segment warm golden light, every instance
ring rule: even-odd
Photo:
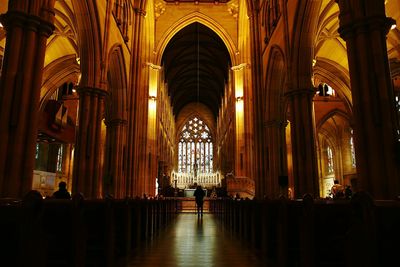
[[[237,122],[241,122],[243,118],[244,106],[244,104],[242,100],[237,100],[236,104],[236,108]]]
[[[148,110],[149,116],[150,117],[155,117],[156,112],[157,102],[155,98],[149,98]]]
[[[158,73],[161,68],[160,66],[155,65],[151,63],[147,63],[147,64],[149,67],[149,97],[157,97],[158,85]]]
[[[234,70],[235,89],[235,95],[236,99],[241,98],[243,98],[244,92],[243,94],[244,88],[243,90],[244,84],[244,68],[245,68],[247,64],[245,63],[232,67],[233,72]]]
[[[398,25],[394,24],[391,26],[391,30],[395,29],[397,26]]]
[[[0,28],[3,28],[3,25],[0,21]]]
[[[313,68],[316,64],[317,60],[315,59],[313,59],[312,64]]]

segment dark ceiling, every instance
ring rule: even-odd
[[[166,48],[163,55],[162,62],[164,69],[165,81],[168,85],[169,94],[172,102],[174,114],[177,115],[184,106],[193,102],[203,103],[210,108],[216,119],[224,91],[225,83],[228,79],[228,71],[231,64],[229,53],[225,45],[219,36],[207,27],[199,23],[192,23],[180,31],[171,39]]]

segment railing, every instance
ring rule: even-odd
[[[200,173],[195,177],[193,173],[182,173],[172,172],[172,182],[176,181],[176,187],[181,188],[186,188],[190,185],[192,185],[196,183],[205,187],[220,186],[221,182],[221,175],[219,172],[209,173]]]

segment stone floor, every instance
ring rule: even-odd
[[[200,267],[207,266],[223,267],[228,266],[233,267],[253,267],[264,266],[251,250],[233,239],[230,234],[225,232],[222,228],[216,221],[211,214],[204,214],[203,219],[199,218],[193,213],[185,213],[179,215],[175,223],[168,228],[160,237],[136,251],[125,267],[141,266],[142,267],[155,266],[159,267],[163,266],[168,267]]]

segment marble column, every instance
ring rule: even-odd
[[[314,89],[299,89],[297,90],[292,90],[285,94],[289,104],[290,113],[292,150],[294,186],[294,193],[296,198],[302,198],[304,194],[310,194],[315,197],[319,196],[317,165],[316,146],[314,125],[313,108],[312,99],[315,93]]]
[[[20,1],[9,1],[8,12],[0,17],[1,21],[5,28],[7,36],[0,86],[0,197],[20,197],[24,195],[32,188],[35,148],[37,136],[39,101],[47,39],[53,33],[54,27],[53,23],[54,17],[54,0],[46,1],[36,1],[22,0]]]
[[[400,163],[398,157],[400,151],[397,131],[398,127],[395,111],[394,97],[387,53],[386,36],[391,27],[396,22],[392,19],[385,16],[385,0],[337,0],[340,10],[339,18],[340,22],[339,33],[346,42],[353,102],[354,124],[354,140],[356,156],[358,184],[359,189],[368,191],[376,199],[390,199],[400,195],[400,184],[399,169]]]
[[[77,90],[79,94],[79,121],[76,139],[76,145],[74,157],[73,193],[82,193],[87,198],[100,198],[102,193],[102,171],[102,164],[101,154],[102,150],[101,141],[101,130],[102,120],[104,116],[103,112],[104,108],[104,99],[107,93],[106,91],[96,88],[82,87]]]

